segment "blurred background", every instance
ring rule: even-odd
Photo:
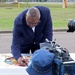
[[[51,12],[51,14],[53,25],[54,36],[53,40],[54,39],[56,38],[57,42],[58,43],[62,46],[67,48],[71,51],[69,52],[74,52],[75,46],[75,38],[74,40],[75,36],[74,35],[75,33],[68,33],[66,32],[68,28],[68,26],[67,26],[70,19],[75,19],[75,0],[0,0],[0,53],[2,53],[6,52],[6,53],[10,52],[11,48],[12,34],[12,33],[14,22],[15,17],[21,12],[27,8],[34,6],[45,6],[49,8]],[[72,46],[69,45],[73,44],[72,45]]]

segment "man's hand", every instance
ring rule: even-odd
[[[21,58],[17,58],[19,59],[17,60],[19,65],[22,66],[27,66],[28,64],[28,59],[24,59],[23,57],[19,57]]]

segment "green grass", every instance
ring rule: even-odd
[[[36,4],[35,2],[34,4],[32,3],[21,4],[19,9],[17,6],[19,5],[15,4],[5,4],[1,3],[0,6],[0,30],[12,30],[13,28],[14,20],[15,18],[20,12],[29,7],[39,5],[40,6],[41,5],[49,7],[51,11],[51,13],[53,24],[53,28],[67,28],[68,20],[71,19],[75,19],[75,4],[68,4],[68,7],[66,8],[62,8],[62,4],[51,4],[47,3],[49,4],[45,3],[40,3],[42,4],[38,3]]]

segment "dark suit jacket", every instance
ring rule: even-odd
[[[34,49],[38,49],[38,47],[36,47],[40,44],[38,43],[45,42],[46,37],[47,38],[51,41],[52,41],[53,32],[52,31],[52,21],[50,13],[50,11],[47,7],[41,6],[35,6],[40,10],[41,16],[40,21],[41,21],[35,28],[35,34],[33,31],[30,27],[27,26],[26,22],[25,18],[26,20],[25,15],[28,10],[29,9],[27,9],[22,12],[15,18],[13,32],[12,44],[11,49],[13,55],[16,60],[20,57],[21,57],[21,53],[25,53],[29,52],[29,48],[30,50],[32,46],[33,48],[33,44],[36,45],[38,45],[34,47],[36,48]]]

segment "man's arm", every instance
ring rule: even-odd
[[[21,57],[20,47],[21,45],[21,35],[20,28],[17,24],[16,26],[16,23],[14,23],[13,35],[12,42],[11,50],[13,55],[16,60],[20,57]]]
[[[52,24],[52,20],[50,12],[50,10],[48,10],[47,14],[46,12],[47,16],[47,20],[44,28],[44,39],[43,40],[47,39],[46,38],[51,41],[52,41],[53,35],[53,29]]]

